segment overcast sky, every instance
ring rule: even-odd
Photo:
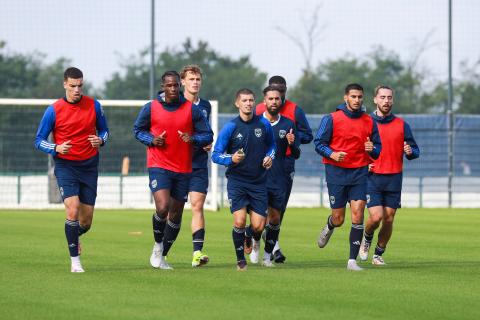
[[[236,0],[188,0],[170,1],[156,0],[156,37],[157,51],[167,47],[178,47],[188,36],[194,40],[205,40],[218,52],[236,58],[243,55],[249,55],[253,64],[270,75],[279,74],[286,76],[288,82],[293,84],[300,76],[304,61],[298,48],[275,27],[280,27],[301,38],[305,35],[302,16],[308,19],[316,6],[322,3],[319,13],[319,22],[324,28],[314,54],[313,65],[343,56],[348,53],[360,57],[371,51],[375,45],[381,45],[398,53],[405,60],[409,60],[429,32],[428,48],[420,59],[420,66],[432,70],[431,79],[440,79],[447,76],[448,14],[448,0],[365,0],[361,1],[345,0],[306,1],[302,0]],[[45,0],[41,1],[13,0],[0,0],[0,40],[6,40],[8,51],[26,53],[36,50],[47,54],[47,63],[62,56],[72,59],[74,64],[83,70],[86,79],[98,86],[115,71],[119,69],[120,56],[128,57],[147,47],[150,41],[150,0]],[[454,76],[460,76],[458,66],[460,61],[467,59],[471,64],[480,59],[480,0],[453,0],[453,12]]]

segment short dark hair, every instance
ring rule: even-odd
[[[247,88],[243,88],[241,89],[236,92],[235,98],[235,102],[242,94],[245,95],[253,95],[255,99],[255,95],[253,91]]]
[[[270,78],[268,82],[269,85],[276,84],[282,84],[286,86],[286,82],[285,78],[279,75],[275,75]]]
[[[176,77],[179,83],[180,81],[180,76],[177,71],[171,70],[170,71],[166,71],[161,77],[162,84],[163,82],[164,84],[166,77]]]
[[[279,87],[277,87],[270,85],[266,87],[265,87],[262,92],[263,92],[264,97],[268,92],[272,91],[276,91],[280,93],[281,95],[281,91],[277,88]]]
[[[394,92],[393,88],[389,87],[391,86],[383,85],[379,85],[375,88],[374,92],[374,96],[378,96],[377,95],[380,89],[387,89],[392,91],[392,95]]]
[[[352,84],[348,84],[345,88],[345,94],[348,94],[350,90],[358,90],[364,92],[364,90],[362,86],[360,84],[356,83],[350,83]]]
[[[74,79],[78,79],[83,78],[83,74],[81,70],[75,67],[68,67],[64,72],[64,81],[65,81],[69,78]]]

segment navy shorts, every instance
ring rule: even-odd
[[[73,196],[78,196],[81,203],[94,206],[96,201],[98,176],[98,168],[99,156],[97,155],[89,159],[81,161],[74,161],[56,158],[55,163],[54,173],[57,179],[59,190],[63,200]]]
[[[208,186],[209,185],[208,168],[194,168],[191,175],[190,179],[189,188],[189,192],[197,192],[205,194],[207,194]]]
[[[367,184],[345,185],[339,185],[327,183],[327,185],[329,196],[330,208],[335,209],[342,208],[346,206],[347,202],[358,200],[366,201]]]
[[[268,206],[278,210],[283,211],[285,207],[285,201],[286,193],[284,189],[280,188],[274,188],[270,186],[268,188],[267,186],[268,202]]]
[[[401,208],[401,191],[387,191],[379,189],[375,184],[369,182],[367,192],[367,208],[378,206],[387,207],[395,209]]]
[[[266,185],[265,183],[255,184],[246,183],[231,179],[227,179],[227,190],[231,213],[239,210],[243,208],[247,208],[247,212],[251,210],[260,215],[266,217],[268,213],[268,198]]]
[[[179,173],[168,170],[161,168],[148,168],[149,176],[149,184],[152,194],[162,189],[169,189],[171,197],[179,201],[187,202],[187,198],[190,178],[191,173]]]

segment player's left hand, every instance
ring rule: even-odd
[[[267,156],[263,159],[263,163],[262,164],[264,168],[269,169],[270,169],[273,163],[273,161],[271,157]]]
[[[203,150],[207,152],[211,151],[212,147],[212,144],[210,144],[205,146],[204,145]]]
[[[103,140],[99,137],[95,135],[89,135],[87,139],[91,144],[93,148],[96,148],[100,147],[103,142]]]
[[[413,151],[412,150],[411,146],[406,143],[408,142],[404,141],[404,151],[406,155],[411,155]]]
[[[184,142],[188,143],[192,141],[191,137],[188,133],[182,132],[180,130],[176,131],[178,132],[179,136]]]
[[[373,151],[374,145],[373,147],[373,142],[371,142],[369,137],[367,137],[367,141],[365,143],[365,151],[369,153]]]
[[[287,141],[289,145],[293,145],[295,139],[295,135],[293,133],[293,129],[290,129],[289,134],[288,132],[286,136],[287,140]]]

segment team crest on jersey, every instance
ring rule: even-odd
[[[202,112],[205,118],[208,118],[208,115],[206,110],[204,109],[202,109]]]
[[[240,133],[239,132],[235,138],[238,138],[236,139],[241,140],[243,137],[244,136]]]
[[[63,187],[60,187],[59,190],[63,198],[64,194],[64,190]]]
[[[279,135],[280,139],[283,139],[286,135],[286,130],[279,130]]]
[[[157,180],[155,179],[151,181],[151,184],[152,188],[156,188],[157,186]]]
[[[333,206],[335,203],[335,197],[334,196],[330,196],[330,202]]]
[[[255,136],[258,138],[260,138],[262,135],[262,129],[260,128],[256,128],[254,132],[255,132]]]
[[[370,196],[368,193],[366,196],[367,202],[367,204],[370,203]]]

